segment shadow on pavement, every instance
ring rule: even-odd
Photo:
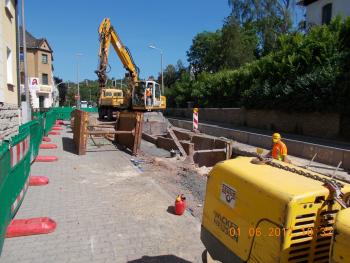
[[[171,205],[172,206],[168,206],[167,211],[169,213],[175,215],[175,207]]]
[[[102,119],[98,118],[98,121],[106,123],[113,123],[114,124],[116,120],[116,119],[114,116],[112,120],[107,120],[106,118]]]
[[[132,156],[133,155],[131,150],[127,148],[127,147],[114,142],[113,143],[118,150],[123,151]]]
[[[77,154],[74,143],[73,139],[68,137],[62,137],[63,150],[70,153]]]
[[[142,258],[134,260],[128,261],[128,263],[161,263],[165,262],[170,263],[190,263],[190,261],[188,261],[173,255],[162,255],[160,256],[143,256]]]

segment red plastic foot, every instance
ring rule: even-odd
[[[47,134],[52,135],[60,135],[60,132],[52,131],[51,131]]]
[[[51,129],[54,131],[63,130],[63,128],[55,126]]]
[[[40,149],[56,149],[57,147],[57,145],[56,144],[52,144],[48,143],[46,144],[42,144],[40,145]]]
[[[50,182],[49,181],[48,177],[44,176],[30,176],[29,179],[29,186],[39,186],[46,185]]]
[[[56,120],[56,123],[54,124],[59,125],[63,125],[64,123],[64,121],[62,120]]]
[[[59,159],[55,156],[37,156],[35,160],[35,162],[54,162],[58,160]]]
[[[45,217],[39,217],[41,218],[19,219],[14,219],[7,228],[6,237],[7,238],[8,238],[33,235],[46,234],[53,232],[56,228],[56,222],[53,220],[49,218]]]
[[[43,141],[46,142],[51,142],[51,138],[47,137],[43,137]]]

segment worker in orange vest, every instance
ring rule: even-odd
[[[274,133],[272,136],[273,146],[272,150],[269,152],[268,156],[270,156],[274,159],[290,163],[290,161],[287,157],[287,146],[282,141],[281,135],[278,133]]]
[[[147,85],[149,86],[146,88],[146,100],[147,106],[152,106],[152,94],[151,85]]]

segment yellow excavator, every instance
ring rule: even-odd
[[[130,52],[126,46],[124,46],[112,25],[109,18],[105,18],[101,23],[98,30],[100,43],[99,52],[99,67],[95,72],[98,76],[100,91],[99,103],[98,110],[100,119],[102,119],[107,115],[108,119],[112,119],[114,111],[127,110],[150,111],[155,111],[164,110],[166,107],[166,100],[165,96],[162,96],[160,85],[152,79],[146,80],[139,80],[139,70],[134,61]],[[127,88],[124,90],[106,86],[108,78],[107,73],[109,65],[108,60],[110,47],[111,43],[125,69],[127,70],[126,76],[127,82]]]
[[[208,179],[202,220],[201,239],[207,250],[206,257],[208,263],[214,260],[221,262],[258,262],[265,263],[288,262],[302,263],[315,262],[350,262],[350,211],[349,207],[350,193],[350,181],[314,172],[304,168],[274,160],[258,157],[260,158],[240,157],[219,163],[211,170]]]

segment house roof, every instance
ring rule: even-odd
[[[41,49],[41,46],[43,42],[46,42],[49,49],[49,52],[52,53],[53,51],[50,46],[48,42],[45,38],[41,38],[39,39],[35,38],[32,34],[27,31],[26,32],[26,45],[28,49]],[[22,49],[23,45],[23,31],[21,26],[20,28],[20,46]]]
[[[307,6],[313,3],[319,1],[317,0],[302,0],[300,1],[296,4],[303,6]]]

